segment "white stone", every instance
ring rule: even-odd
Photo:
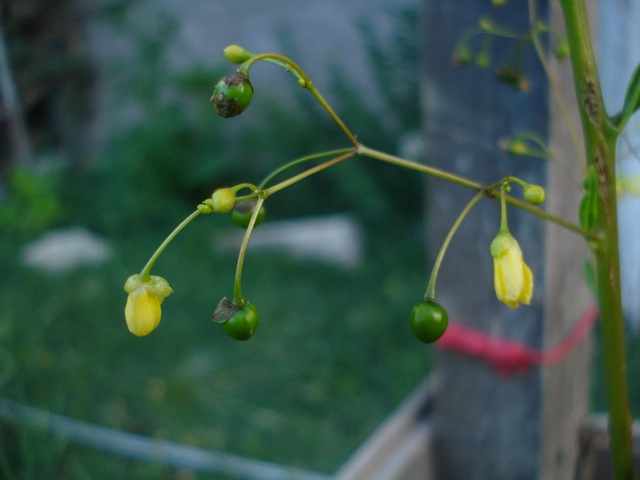
[[[312,217],[301,219],[264,223],[255,228],[250,239],[249,250],[259,252],[273,252],[282,253],[300,259],[313,260],[335,265],[344,268],[356,268],[361,263],[363,246],[361,226],[350,216],[345,214],[338,214],[322,217]],[[223,233],[216,237],[214,244],[219,251],[227,252],[232,249],[236,250],[240,247],[244,234],[244,230]]]
[[[22,253],[23,263],[27,266],[53,273],[67,271],[84,265],[99,265],[108,259],[111,253],[111,247],[107,241],[81,227],[71,227],[52,231],[26,245]]]

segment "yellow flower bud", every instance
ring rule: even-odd
[[[242,47],[238,45],[228,45],[223,51],[224,55],[229,62],[235,64],[239,64],[244,62],[250,59],[253,55],[252,53],[246,50]]]
[[[124,289],[129,294],[127,300],[125,308],[125,317],[128,328],[130,332],[137,336],[145,336],[152,332],[159,324],[161,317],[161,305],[165,297],[171,294],[173,291],[166,280],[157,276],[152,276],[147,280],[143,280],[139,274],[133,275],[126,281]]]
[[[534,205],[541,205],[545,200],[545,191],[543,187],[536,185],[530,184],[525,187],[523,192],[525,200],[530,203]]]
[[[509,142],[507,147],[507,151],[510,155],[519,156],[527,156],[530,152],[530,151],[527,145],[523,140],[519,139],[514,139]]]
[[[228,188],[220,188],[213,192],[211,200],[212,210],[219,213],[226,213],[232,210],[235,204],[236,198],[236,193],[232,189]]]
[[[500,301],[512,308],[517,308],[521,302],[526,305],[529,305],[533,292],[534,282],[532,274],[530,270],[524,261],[522,253],[518,243],[512,235],[508,232],[500,232],[491,243],[490,250],[494,260],[494,284],[497,297]]]

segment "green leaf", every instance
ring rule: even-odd
[[[636,68],[629,82],[625,96],[623,108],[617,118],[617,125],[620,130],[625,126],[627,122],[634,112],[640,109],[640,63]]]
[[[586,259],[583,264],[583,271],[585,282],[590,292],[594,299],[598,299],[596,276],[594,263],[590,260]]]
[[[587,231],[591,231],[594,227],[597,219],[598,211],[598,185],[597,174],[594,166],[590,165],[588,170],[586,179],[584,183],[585,193],[580,205],[579,216],[580,225]]]

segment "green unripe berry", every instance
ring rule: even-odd
[[[536,185],[529,184],[525,187],[523,191],[523,195],[526,201],[534,205],[541,205],[545,200],[545,191],[543,187]]]
[[[222,188],[214,191],[211,200],[212,204],[212,208],[214,212],[223,213],[227,213],[232,210],[235,204],[236,196],[235,192],[229,188]]]
[[[237,309],[227,320],[222,323],[223,328],[230,337],[242,341],[247,341],[255,332],[259,322],[259,317],[257,309],[253,304],[246,302],[242,307]]]
[[[243,228],[247,228],[250,222],[256,204],[256,200],[248,200],[237,203],[232,214],[232,219],[234,223]],[[264,220],[266,212],[262,205],[258,214],[254,226],[256,226]]]
[[[444,333],[448,325],[448,315],[445,309],[440,305],[432,301],[425,301],[415,306],[410,315],[410,326],[414,335],[420,340],[426,343],[431,343],[439,339]]]
[[[253,94],[253,88],[248,77],[243,74],[237,73],[225,76],[217,84],[210,100],[215,107],[218,114],[224,118],[228,118],[236,116],[243,112],[250,104]]]

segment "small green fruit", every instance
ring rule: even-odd
[[[255,207],[257,202],[254,200],[246,200],[236,204],[232,214],[232,219],[234,223],[241,227],[246,229],[250,222]],[[254,226],[256,226],[264,220],[266,212],[262,205],[258,214]]]
[[[256,308],[253,304],[246,302],[243,306],[234,312],[227,320],[222,323],[223,328],[230,337],[237,340],[244,341],[248,340],[255,332],[257,328],[259,320],[258,312]]]
[[[425,301],[415,306],[410,315],[410,326],[415,336],[420,340],[426,343],[431,343],[439,339],[444,333],[448,325],[448,315],[445,309],[440,305],[431,301]]]
[[[253,88],[248,77],[240,73],[224,76],[217,84],[210,100],[215,107],[218,114],[224,118],[228,118],[236,116],[243,112],[250,104],[253,94]]]

